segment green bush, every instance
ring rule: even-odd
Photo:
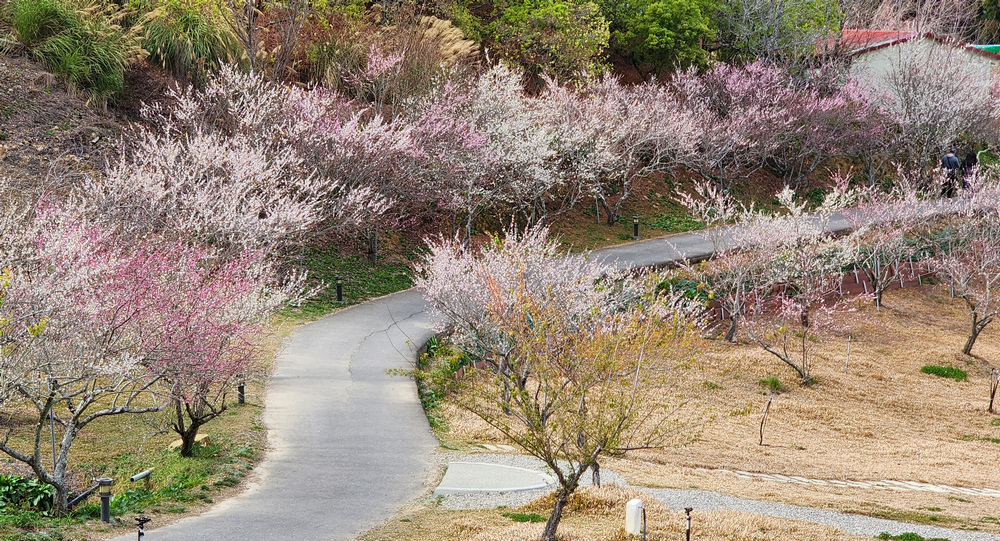
[[[11,16],[18,39],[30,49],[33,55],[51,71],[65,80],[70,87],[86,91],[91,98],[101,102],[124,89],[124,71],[140,55],[138,28],[127,31],[118,23],[128,12],[112,4],[106,6],[96,3],[80,7],[68,1],[52,0],[19,0],[11,7]]]
[[[77,18],[72,7],[60,0],[16,0],[9,5],[10,22],[16,37],[21,43],[28,47],[32,47],[76,24]]]
[[[54,488],[50,485],[34,479],[28,479],[12,475],[0,475],[0,509],[16,508],[28,510],[46,511],[50,509],[54,492]]]
[[[572,80],[583,74],[600,74],[605,70],[601,55],[608,45],[609,35],[608,24],[596,3],[582,0],[524,0],[512,3],[503,12],[500,18],[494,25],[493,39],[497,50],[507,59],[521,65],[529,75],[545,75],[564,80]]]
[[[189,4],[172,1],[164,4],[147,16],[143,44],[150,61],[157,63],[177,77],[200,84],[208,72],[216,70],[221,63],[235,63],[242,57],[242,48],[234,34],[225,26],[220,16],[206,4]]]
[[[948,366],[927,365],[921,368],[922,373],[934,375],[941,377],[954,379],[956,381],[967,381],[967,373],[959,368]]]

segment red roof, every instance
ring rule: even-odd
[[[930,33],[921,34],[909,31],[883,30],[844,29],[840,36],[828,39],[826,43],[826,51],[833,51],[835,47],[851,56],[856,56],[861,54],[906,42],[916,38],[932,39],[941,43],[964,49],[992,60],[1000,60],[1000,55],[988,52],[970,45],[944,36],[940,36]]]
[[[889,43],[906,41],[917,35],[915,32],[907,32],[895,30],[875,30],[853,29],[844,29],[839,39],[839,46],[842,51],[852,52],[871,47]],[[836,38],[832,41],[836,42]]]

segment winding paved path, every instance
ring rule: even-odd
[[[430,431],[411,379],[387,375],[387,369],[412,367],[418,348],[434,334],[420,293],[412,289],[339,311],[295,330],[277,360],[267,393],[264,421],[269,430],[267,456],[257,470],[258,479],[245,493],[221,503],[204,514],[147,532],[148,541],[184,541],[234,539],[253,541],[288,540],[349,540],[385,520],[421,494],[433,466],[433,453],[438,444]],[[696,234],[681,234],[596,251],[595,256],[626,268],[665,266],[683,257],[694,260],[709,256],[713,246]],[[834,230],[847,229],[848,222],[839,217],[830,224]],[[133,538],[132,534],[118,538],[124,541]]]
[[[432,469],[432,455],[438,444],[431,432],[410,378],[389,376],[386,369],[411,367],[417,348],[433,335],[423,298],[417,290],[409,290],[345,309],[296,329],[277,360],[267,393],[264,421],[269,430],[267,456],[258,469],[259,480],[244,493],[222,503],[202,515],[183,520],[166,527],[149,529],[147,540],[221,540],[270,541],[343,540],[352,539],[391,516],[423,491],[423,484]],[[119,539],[135,539],[133,534]]]

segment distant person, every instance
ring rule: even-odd
[[[956,149],[951,148],[948,153],[943,156],[941,163],[946,172],[946,179],[942,191],[942,196],[947,197],[955,197],[958,181],[958,177],[961,169],[962,163],[956,155]]]
[[[963,179],[962,185],[963,189],[968,188],[968,183],[966,179],[971,175],[972,175],[978,166],[978,154],[974,149],[970,149],[962,163],[961,171]]]

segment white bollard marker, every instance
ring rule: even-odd
[[[639,499],[633,499],[627,502],[626,507],[625,528],[626,534],[635,535],[643,535],[643,502]]]

